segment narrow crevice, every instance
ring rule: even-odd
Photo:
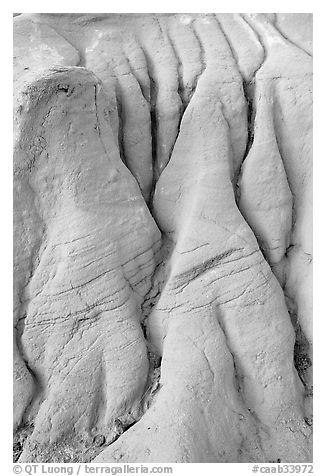
[[[255,36],[260,44],[262,48],[263,54],[263,58],[261,62],[257,68],[252,74],[252,78],[249,82],[243,81],[243,92],[245,99],[247,103],[247,123],[248,131],[247,142],[245,151],[243,159],[237,171],[235,171],[235,178],[234,182],[235,186],[235,195],[236,203],[238,204],[241,196],[241,192],[240,188],[239,183],[241,176],[242,167],[249,153],[254,141],[255,116],[256,116],[255,104],[256,86],[256,77],[258,73],[261,69],[265,63],[267,59],[267,52],[261,38],[256,31],[248,21],[241,13],[239,16],[252,32]]]
[[[253,27],[251,23],[247,20],[243,14],[239,14],[239,16],[251,31],[256,38],[262,49],[263,55],[261,62],[256,69],[252,74],[252,77],[251,82],[254,82],[257,74],[261,69],[267,60],[267,51],[263,41],[261,37]]]
[[[248,130],[246,147],[244,155],[241,164],[235,169],[232,181],[236,200],[238,203],[239,197],[239,187],[237,186],[239,178],[240,171],[243,163],[248,154],[251,147],[253,141],[254,125],[253,98],[252,84],[250,82],[246,82],[243,76],[240,71],[239,66],[239,58],[236,51],[232,45],[219,19],[217,14],[215,14],[214,17],[217,27],[222,34],[228,47],[232,57],[234,61],[234,64],[240,77],[242,80],[243,92],[247,105],[247,130]],[[223,115],[228,127],[229,134],[231,134],[231,127],[224,111],[225,107],[221,102]],[[231,136],[228,141],[232,143]],[[231,166],[234,167],[234,166],[231,162]]]
[[[236,203],[239,203],[241,195],[241,191],[239,183],[240,182],[242,167],[248,155],[253,144],[254,138],[254,133],[255,119],[256,113],[254,105],[255,83],[253,82],[247,83],[243,80],[243,92],[247,105],[247,128],[248,128],[246,149],[241,164],[235,172],[234,177],[234,181],[235,195]]]
[[[145,86],[140,81],[137,77],[136,70],[132,65],[130,61],[130,59],[126,51],[124,52],[125,56],[128,66],[130,70],[130,73],[134,78],[139,87],[141,93],[143,98],[146,102],[146,103],[150,104],[150,101],[146,94],[145,90]],[[143,50],[136,39],[137,38],[134,38],[134,42],[142,53],[146,60],[145,55]],[[146,68],[146,69],[148,73],[148,68]]]
[[[306,389],[308,385],[306,377],[306,371],[313,365],[309,356],[310,345],[302,330],[300,325],[297,323],[296,332],[296,339],[294,347],[294,365],[296,369],[300,379],[305,387]]]
[[[160,384],[161,370],[161,362],[162,358],[148,345],[148,349],[149,369],[148,376],[144,392],[141,399],[141,404],[142,416],[147,412],[154,402],[158,392],[161,386]]]
[[[14,433],[13,438],[13,461],[14,463],[18,462],[21,455],[24,449],[24,447],[29,438],[33,432],[34,430],[34,425],[30,423],[22,423],[17,429]]]
[[[176,46],[172,40],[171,36],[167,30],[166,34],[177,63],[178,87],[178,93],[181,103],[179,113],[179,117],[177,129],[177,133],[173,144],[170,151],[168,160],[164,168],[166,168],[170,161],[174,151],[175,146],[180,134],[182,120],[185,112],[189,104],[187,101],[183,79],[183,65],[177,50]]]
[[[183,113],[181,113],[179,119],[177,128],[177,132],[173,145],[169,154],[169,157],[167,162],[165,166],[165,168],[167,167],[170,161],[174,151],[176,143],[177,143],[179,136],[181,128],[182,122],[184,115],[185,109],[186,111],[187,106],[186,106]]]
[[[217,26],[222,33],[229,48],[232,56],[237,66],[239,72],[241,75],[239,68],[239,59],[237,54],[228,37],[225,32],[224,28],[223,28],[221,23],[219,19],[217,14],[216,13],[214,17],[217,24]]]
[[[124,122],[123,115],[124,115],[121,98],[121,93],[119,85],[116,76],[115,78],[116,82],[115,91],[116,100],[118,117],[118,140],[119,154],[122,161],[127,168],[128,166],[127,161],[124,149]]]
[[[149,367],[146,383],[139,404],[138,412],[137,416],[130,416],[129,420],[125,422],[125,418],[116,418],[115,423],[116,431],[113,432],[113,437],[108,441],[103,441],[101,451],[115,442],[134,425],[142,419],[145,414],[154,402],[161,387],[160,383],[161,371],[161,363],[162,357],[156,352],[148,338],[147,331],[147,319],[160,298],[165,281],[165,264],[171,248],[169,240],[163,239],[161,247],[156,251],[156,265],[151,277],[151,283],[150,288],[145,296],[141,305],[141,320],[140,325],[146,342]],[[93,459],[96,455],[94,453]]]
[[[145,337],[147,340],[147,332],[146,328],[148,319],[153,309],[157,304],[167,281],[166,265],[174,249],[174,244],[163,232],[161,242],[161,247],[157,252],[155,268],[151,278],[151,285],[149,290],[145,296],[141,306],[142,318],[142,323]]]
[[[285,300],[286,304],[291,321],[293,327],[295,332],[294,357],[294,366],[303,385],[305,386],[306,396],[310,396],[309,394],[312,390],[307,381],[306,372],[312,365],[309,355],[311,348],[310,344],[303,331],[300,325],[297,313],[298,312],[297,305],[294,299],[287,295],[286,291],[284,292]]]
[[[184,112],[187,106],[187,104],[184,95],[183,71],[183,65],[177,50],[177,48],[173,41],[171,37],[171,35],[167,28],[166,35],[177,63],[178,86],[178,94],[180,98],[182,105],[180,113],[180,117],[179,124],[181,121],[181,119]]]
[[[147,69],[150,82],[150,104],[152,147],[153,180],[148,205],[149,210],[154,218],[155,220],[155,212],[153,208],[153,201],[158,180],[159,180],[160,174],[157,168],[157,135],[158,123],[156,105],[158,87],[153,77],[153,69],[151,65],[151,60],[148,55],[141,46],[147,65]],[[167,37],[170,43],[172,49],[178,62],[178,66],[179,86],[178,90],[182,105],[182,109],[180,112],[177,135],[169,155],[169,161],[172,155],[175,145],[179,135],[184,114],[197,88],[198,82],[206,68],[206,62],[204,50],[202,43],[195,28],[192,25],[191,29],[198,43],[200,53],[201,65],[201,69],[197,76],[194,79],[194,83],[189,95],[188,103],[186,104],[180,94],[180,89],[184,87],[180,78],[182,63],[173,44],[169,35],[167,33]],[[157,18],[156,20],[159,25],[162,36],[163,32],[158,20]]]
[[[163,29],[160,23],[159,18],[155,18],[159,26],[161,35],[165,45],[167,40],[177,63],[178,90],[177,90],[180,101],[180,105],[178,113],[179,117],[178,124],[178,128],[176,136],[169,152],[168,159],[163,169],[159,170],[157,163],[157,155],[156,151],[157,147],[157,111],[152,116],[152,140],[153,140],[155,134],[155,147],[153,147],[153,154],[155,162],[155,166],[153,163],[153,173],[154,177],[153,180],[154,184],[152,198],[153,198],[155,192],[155,188],[160,176],[164,170],[167,166],[171,158],[175,144],[179,134],[180,129],[180,125],[184,111],[186,107],[184,103],[183,96],[183,87],[182,76],[183,66],[175,46],[171,38],[167,27]],[[155,99],[154,110],[156,106],[156,101],[158,86],[155,91],[156,94]],[[153,77],[149,74],[150,80],[153,81]],[[151,110],[152,108],[153,102],[151,99]],[[155,127],[155,132],[153,129]]]
[[[150,81],[150,106],[151,128],[152,150],[152,163],[153,177],[151,191],[150,190],[149,207],[151,212],[153,215],[153,201],[156,185],[158,179],[157,162],[157,126],[158,128],[157,119],[156,105],[157,91],[157,87],[155,82],[151,75],[149,75]]]
[[[193,34],[197,42],[199,47],[200,57],[200,62],[201,68],[199,72],[194,79],[191,91],[189,92],[188,105],[189,105],[197,89],[198,83],[200,79],[204,73],[207,67],[206,59],[205,54],[205,50],[199,35],[194,24],[195,20],[193,18],[191,24],[190,22],[190,27]]]
[[[151,129],[152,151],[152,169],[153,173],[152,180],[152,184],[147,205],[150,212],[154,219],[155,219],[153,207],[153,200],[155,192],[156,184],[158,179],[157,162],[157,114],[156,107],[157,95],[158,87],[153,77],[151,62],[150,58],[140,44],[139,46],[143,53],[146,62],[148,75],[150,83],[150,98],[149,103],[150,107]]]
[[[95,454],[93,449],[93,454],[89,461],[93,459],[102,451],[114,443],[131,428],[142,419],[145,414],[154,402],[158,391],[160,388],[161,364],[161,356],[157,355],[147,340],[147,344],[149,367],[147,379],[142,396],[141,397],[139,403],[138,413],[136,417],[129,414],[127,414],[127,420],[124,418],[115,418],[111,437],[107,441],[104,436],[100,434],[95,436],[93,440],[93,445],[102,447]],[[144,331],[144,337],[146,338],[146,333]]]
[[[148,336],[147,330],[148,320],[151,314],[156,307],[164,291],[168,278],[166,266],[171,255],[174,249],[174,245],[167,235],[163,233],[161,242],[161,246],[156,255],[156,266],[151,277],[151,286],[144,298],[141,308],[142,319],[141,324],[142,330],[147,344],[149,365],[148,377],[143,394],[141,398],[141,407],[140,405],[141,414],[137,421],[139,421],[152,405],[156,398],[161,387],[160,383],[161,371],[161,364],[162,356],[157,353],[152,344]]]
[[[181,102],[181,107],[179,113],[179,119],[177,129],[177,133],[173,145],[170,150],[169,157],[167,163],[164,168],[166,168],[169,163],[174,151],[175,146],[179,137],[180,132],[185,112],[190,103],[192,98],[196,91],[199,80],[206,68],[206,60],[204,56],[204,51],[202,43],[198,36],[197,32],[195,32],[193,26],[191,30],[197,40],[199,46],[201,61],[201,70],[198,74],[194,79],[194,83],[191,90],[186,95],[186,89],[184,85],[182,77],[183,71],[183,67],[182,62],[177,52],[176,46],[174,44],[168,32],[166,34],[170,44],[173,52],[178,64],[177,70],[178,76],[178,94],[180,98]],[[152,198],[154,194],[157,182],[160,175],[155,167],[155,177],[153,183],[154,184]],[[156,118],[155,120],[155,128],[156,126]],[[153,138],[153,130],[152,132],[152,140]],[[152,203],[152,200],[149,202]]]
[[[86,454],[85,462],[90,462],[105,449],[117,441],[131,428],[142,419],[145,414],[155,401],[158,391],[160,388],[161,364],[161,357],[159,356],[148,346],[149,371],[143,394],[141,398],[137,417],[133,417],[128,413],[126,422],[124,418],[115,418],[111,436],[108,440],[101,434],[97,434],[93,439],[89,449],[89,455]]]
[[[254,105],[255,85],[254,83],[247,83],[243,80],[243,91],[245,99],[247,103],[247,116],[248,132],[248,136],[243,162],[246,158],[252,146],[254,139],[254,129],[255,119],[256,113]]]

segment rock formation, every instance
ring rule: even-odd
[[[311,20],[310,14],[22,14],[14,17],[14,451],[19,462],[311,462],[312,388],[312,275],[312,65]]]

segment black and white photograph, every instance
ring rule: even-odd
[[[64,12],[50,13],[13,13],[13,318],[13,473],[34,474],[83,474],[117,466],[124,472],[178,473],[178,463],[214,463],[214,474],[231,474],[218,469],[225,463],[246,463],[247,471],[232,474],[254,474],[274,472],[313,473],[312,431],[313,427],[313,307],[312,272],[313,250],[313,13],[218,13],[220,4],[214,4],[217,13]]]

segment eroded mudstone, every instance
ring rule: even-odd
[[[311,460],[312,334],[311,276],[312,256],[311,217],[312,138],[311,49],[310,15],[300,14],[23,14],[15,17],[14,186],[14,398],[15,459],[24,462],[240,462],[262,461],[307,462]]]

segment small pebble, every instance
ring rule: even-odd
[[[304,419],[306,420],[305,421],[308,426],[312,426],[313,422],[313,419],[308,417]]]
[[[102,446],[105,442],[105,437],[102,435],[96,435],[94,438],[94,445],[98,447]]]
[[[13,450],[16,452],[17,452],[22,450],[22,446],[21,443],[17,442],[19,443],[15,443],[13,446]]]
[[[117,417],[114,422],[115,426],[115,430],[116,434],[120,435],[122,434],[124,429],[123,430],[123,425],[121,421]]]

